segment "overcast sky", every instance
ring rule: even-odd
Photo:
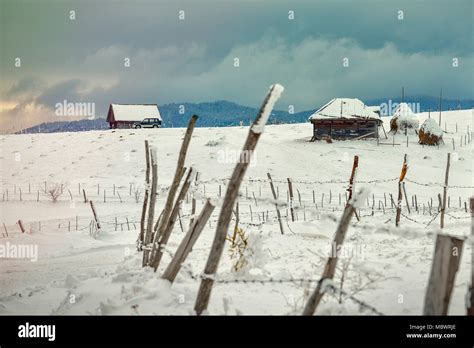
[[[233,0],[229,1],[102,1],[0,0],[1,45],[0,130],[9,130],[16,126],[28,126],[53,119],[55,104],[63,101],[96,103],[96,116],[103,116],[109,103],[155,103],[215,101],[223,99],[250,106],[258,107],[270,84],[278,81],[287,88],[277,108],[284,110],[293,104],[296,112],[314,108],[334,97],[387,98],[398,96],[403,84],[407,95],[438,95],[441,85],[445,97],[460,99],[473,97],[474,58],[473,53],[473,0],[433,0],[383,1],[374,0],[258,1]],[[21,67],[15,67],[16,58],[21,58]],[[70,20],[71,10],[75,11],[75,20]],[[289,19],[289,11],[294,11],[294,20]],[[235,58],[239,59],[240,67],[234,67]],[[130,67],[125,66],[125,58],[130,59]],[[179,18],[181,9],[185,16],[184,21]],[[348,58],[348,66],[343,66],[344,58]],[[453,59],[457,59],[458,66],[453,66]]]

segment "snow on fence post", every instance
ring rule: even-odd
[[[474,316],[474,197],[470,198],[471,220],[471,281],[468,296],[469,294],[469,302],[467,305],[467,315],[472,316]]]
[[[278,205],[277,198],[273,183],[270,173],[267,173],[267,177],[268,177],[272,194],[273,198],[275,201],[275,206],[278,220],[281,233],[282,234],[284,234],[283,224],[282,223],[281,214],[279,210]],[[314,196],[314,190],[313,192],[313,198]]]
[[[406,175],[408,168],[407,158],[407,154],[405,154],[402,168],[399,179],[398,186],[398,199],[396,209],[396,227],[398,227],[400,223],[401,209],[402,202],[403,196],[402,189],[403,181]]]
[[[174,177],[168,193],[166,202],[163,210],[161,216],[155,235],[155,240],[159,240],[167,227],[169,222],[170,216],[172,212],[174,200],[181,181],[182,176],[184,173],[184,164],[194,128],[198,117],[197,115],[193,115],[190,120],[188,124],[180,150],[176,169]],[[153,260],[153,257],[156,251],[156,243],[153,244],[150,261],[156,264],[156,260]]]
[[[452,236],[437,234],[435,249],[432,266],[424,303],[423,315],[447,315],[452,291],[453,289],[456,273],[459,267],[464,240]]]
[[[221,256],[224,249],[227,234],[235,201],[238,196],[240,186],[250,162],[251,156],[246,156],[246,160],[237,163],[228,184],[221,211],[219,216],[214,239],[211,250],[204,271],[204,277],[201,282],[194,308],[197,314],[200,315],[207,309],[213,285],[213,277],[216,273]],[[242,153],[247,154],[252,153],[255,149],[273,108],[284,89],[281,85],[277,84],[271,86],[255,120],[250,128]]]
[[[312,316],[315,312],[323,296],[325,291],[322,287],[325,280],[333,278],[335,273],[338,259],[337,250],[339,250],[343,243],[352,217],[355,212],[355,209],[363,205],[364,199],[368,191],[365,189],[361,189],[350,199],[346,205],[342,216],[336,231],[331,247],[331,253],[327,261],[321,278],[316,288],[311,295],[306,304],[302,314],[308,316]]]
[[[445,181],[443,191],[443,200],[441,209],[440,224],[440,229],[444,228],[445,214],[446,208],[447,192],[449,176],[450,162],[450,153],[448,153],[447,156],[447,162],[445,176]]]
[[[174,225],[177,219],[181,203],[184,199],[191,184],[193,171],[193,167],[190,167],[187,176],[184,181],[175,203],[172,210],[167,223],[164,227],[162,234],[157,233],[154,239],[151,259],[150,266],[153,267],[155,272],[156,272],[161,260],[163,253],[163,249],[167,243],[171,234],[173,230]],[[187,169],[183,168],[183,172]],[[181,180],[182,175],[180,175]]]
[[[180,244],[173,258],[161,277],[173,283],[180,270],[182,265],[191,251],[195,243],[199,237],[214,209],[216,204],[213,200],[207,198],[207,200],[201,211],[200,215],[195,219]]]
[[[138,251],[142,250],[142,246],[144,242],[145,232],[145,222],[147,211],[148,204],[149,200],[149,194],[150,186],[149,188],[150,180],[150,156],[149,145],[148,140],[145,140],[145,154],[146,164],[145,183],[146,187],[145,188],[144,199],[142,207],[142,210],[140,222],[140,232],[138,240]]]
[[[97,227],[97,230],[100,230],[101,228],[99,221],[98,216],[97,214],[92,200],[89,201],[89,202],[92,210],[94,219]]]
[[[148,249],[152,240],[153,224],[157,191],[157,155],[156,148],[152,146],[151,151],[151,170],[152,174],[151,189],[150,200],[148,204],[148,219],[145,233],[144,238],[144,244],[146,248],[144,251],[142,261],[142,266],[144,267],[148,264],[149,258],[150,250]],[[143,218],[143,212],[142,215]]]
[[[289,203],[291,215],[292,222],[296,221],[295,220],[293,204],[294,200],[292,183],[290,178],[287,178],[289,194]]]

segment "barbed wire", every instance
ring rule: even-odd
[[[194,274],[189,268],[185,270],[191,278],[196,281],[200,281],[205,279],[209,279],[218,284],[258,284],[262,285],[269,284],[278,284],[291,283],[297,285],[316,283],[323,281],[325,279],[297,278],[299,277],[279,278],[281,279],[271,277],[262,279],[256,279],[234,278],[230,279],[218,278],[215,275],[211,276],[202,274],[198,275]],[[337,287],[331,283],[327,282],[322,290],[326,293],[327,292],[335,297],[339,295],[345,296],[347,298],[358,304],[361,308],[366,309],[378,315],[385,315],[374,307],[367,303],[357,298],[345,291]],[[328,291],[329,288],[332,291]]]
[[[445,186],[444,183],[434,182],[426,183],[422,183],[412,180],[408,178],[405,178],[406,181],[417,185],[428,187],[436,186],[443,187]],[[470,186],[452,185],[447,185],[447,188],[456,188],[469,189],[473,189],[474,187],[474,186]]]

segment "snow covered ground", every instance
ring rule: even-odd
[[[349,229],[335,281],[338,288],[344,272],[343,290],[386,314],[421,314],[434,246],[434,234],[439,231],[438,194],[442,193],[447,152],[453,153],[449,181],[449,208],[444,232],[460,236],[470,234],[470,215],[464,207],[472,193],[472,145],[461,140],[473,126],[473,110],[443,112],[444,145],[432,147],[417,145],[417,135],[404,135],[382,139],[379,147],[374,140],[322,142],[311,143],[312,126],[308,124],[276,125],[266,127],[242,187],[239,202],[241,226],[250,238],[248,266],[236,274],[231,268],[235,262],[228,249],[224,253],[209,304],[209,314],[300,314],[306,299],[320,277],[343,206],[354,155],[360,155],[356,186],[366,186],[372,189],[365,206],[360,210],[361,221],[354,220]],[[157,273],[141,268],[141,256],[135,248],[142,202],[145,167],[144,140],[148,139],[158,150],[159,193],[156,213],[161,212],[173,176],[184,129],[143,129],[73,133],[6,135],[0,137],[1,194],[0,201],[0,252],[0,314],[192,314],[199,283],[198,276],[203,270],[212,241],[219,212],[218,206],[173,286],[158,278],[184,235],[178,222],[168,244],[168,250]],[[200,210],[206,196],[218,198],[225,194],[225,180],[229,178],[235,165],[233,160],[245,141],[248,127],[196,128],[186,163],[200,172],[199,183],[192,189]],[[291,178],[294,184],[296,221],[284,222],[285,234],[280,234],[266,173],[271,173],[283,205],[287,202],[287,178]],[[464,298],[469,282],[471,245],[465,242],[460,270],[457,276],[449,314],[464,314]],[[404,153],[410,157],[406,186],[411,213],[403,202],[401,227],[395,229],[395,211],[391,206],[390,195],[397,196],[397,178],[401,170]],[[327,295],[318,309],[319,314],[373,314],[347,298]],[[97,239],[90,236],[91,208],[83,201],[82,189],[95,204],[103,228]],[[44,192],[57,184],[64,192],[55,204]],[[189,223],[190,201],[189,197],[183,204],[182,224],[185,231]],[[30,259],[15,257],[12,252],[22,246]],[[17,221],[21,219],[27,232],[22,235]],[[286,207],[282,207],[283,216],[291,215]],[[420,113],[420,125],[428,115]],[[390,130],[387,118],[384,129]],[[416,196],[418,211],[413,207]]]

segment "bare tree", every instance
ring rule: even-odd
[[[51,199],[53,203],[56,203],[61,195],[63,194],[63,189],[64,185],[59,183],[52,183],[52,185],[51,183],[47,189],[46,194],[46,195]]]

